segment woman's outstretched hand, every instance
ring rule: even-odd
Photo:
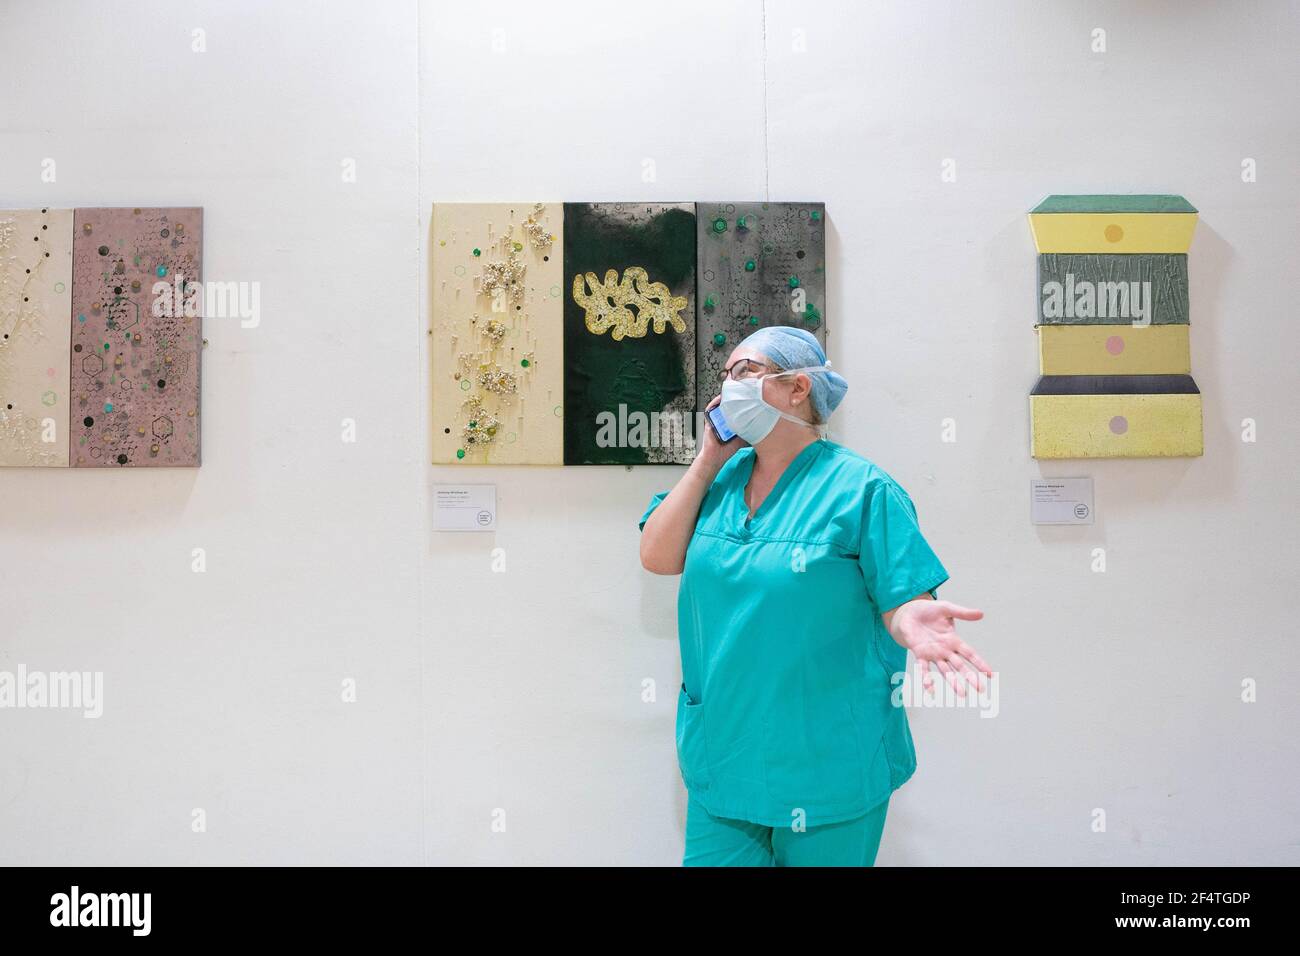
[[[965,686],[957,680],[958,672],[983,693],[983,682],[976,670],[990,677],[994,675],[988,664],[956,633],[955,620],[979,621],[983,616],[983,611],[967,608],[942,600],[918,599],[903,604],[886,615],[886,624],[895,641],[910,650],[921,664],[923,684],[927,691],[933,691],[932,663],[938,668],[959,696],[965,697]]]

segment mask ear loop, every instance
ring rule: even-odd
[[[828,433],[828,428],[826,423],[817,424],[805,419],[782,412],[778,410],[778,414],[783,418],[812,429],[816,432],[819,440],[826,440]],[[765,375],[760,378],[776,377],[784,375],[817,370],[828,370],[832,367],[829,358],[823,365],[807,366],[783,370]]]

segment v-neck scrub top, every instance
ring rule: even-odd
[[[755,462],[752,447],[740,449],[723,465],[704,497],[686,553],[678,594],[678,625],[683,678],[677,699],[676,736],[679,767],[687,789],[711,814],[771,826],[789,826],[800,809],[807,827],[853,819],[884,801],[916,771],[916,755],[904,707],[892,703],[907,663],[907,652],[886,631],[881,614],[927,591],[934,595],[949,575],[920,532],[913,503],[902,487],[874,463],[827,439],[818,439],[798,453],[750,519],[743,495]],[[641,527],[669,492],[656,493],[641,519]]]

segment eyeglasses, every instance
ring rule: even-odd
[[[758,374],[760,369],[765,369],[773,371],[780,371],[777,367],[773,365],[746,358],[741,358],[720,373],[720,380],[725,381],[729,379],[736,381]]]

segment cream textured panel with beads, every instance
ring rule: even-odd
[[[433,421],[432,456],[433,464],[563,464],[563,206],[558,203],[435,203],[432,222],[432,324],[431,329]]]
[[[69,459],[69,366],[71,325],[73,210],[49,208],[0,212],[0,457],[0,465],[67,467]]]

